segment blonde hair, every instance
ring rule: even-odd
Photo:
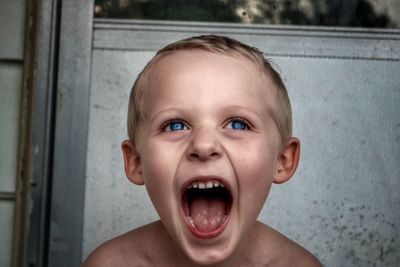
[[[128,135],[130,140],[137,142],[137,131],[139,126],[144,120],[143,93],[144,89],[142,85],[143,78],[154,64],[167,55],[177,51],[197,49],[219,54],[228,55],[238,55],[247,58],[261,67],[265,73],[269,74],[276,88],[275,93],[277,101],[277,106],[271,110],[273,119],[277,127],[283,141],[291,137],[292,131],[292,115],[290,102],[286,88],[280,76],[271,65],[270,61],[266,59],[261,51],[256,48],[249,46],[238,41],[224,36],[210,35],[201,35],[203,36],[192,37],[170,44],[158,51],[156,55],[150,60],[142,71],[138,76],[132,88],[130,95],[128,111]]]

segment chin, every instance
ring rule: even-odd
[[[225,261],[231,256],[233,251],[228,250],[224,249],[225,250],[210,248],[205,248],[200,250],[196,249],[196,251],[191,251],[189,250],[185,251],[186,255],[193,263],[204,266],[211,266]]]
[[[227,231],[221,234],[217,237],[212,238],[208,239],[200,239],[195,236],[186,235],[180,243],[182,250],[188,259],[195,264],[203,266],[213,266],[220,263],[228,261],[234,254],[236,249],[238,245],[238,238],[236,238],[233,229],[231,229],[232,225],[229,225]]]

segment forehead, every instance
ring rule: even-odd
[[[156,59],[144,74],[142,85],[143,94],[145,98],[150,97],[153,93],[158,94],[172,86],[180,86],[193,87],[210,86],[216,89],[220,88],[230,89],[226,92],[234,93],[241,90],[234,90],[238,88],[250,94],[258,93],[262,93],[268,98],[272,98],[276,89],[273,83],[269,72],[259,63],[237,53],[224,54],[196,49],[171,52]]]
[[[171,67],[177,68],[185,64],[185,69],[187,65],[196,66],[205,66],[209,67],[218,66],[223,66],[227,67],[237,65],[243,66],[237,71],[245,73],[249,71],[252,73],[256,72],[259,74],[266,72],[258,61],[252,60],[248,57],[244,56],[238,52],[234,51],[229,53],[217,52],[200,49],[184,49],[186,50],[173,51],[169,51],[164,54],[159,55],[148,72],[155,74],[171,69]]]

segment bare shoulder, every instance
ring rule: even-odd
[[[323,265],[320,262],[314,255],[304,248],[272,228],[261,223],[260,222],[261,235],[259,236],[265,240],[260,243],[264,244],[261,247],[265,248],[266,253],[268,253],[269,261],[271,266],[278,266],[315,267],[319,267]]]
[[[146,261],[150,256],[147,248],[151,246],[149,240],[155,240],[148,237],[154,236],[157,229],[157,223],[151,223],[153,224],[146,225],[128,232],[122,235],[108,241],[96,248],[85,260],[80,267],[91,267],[132,266],[147,266]]]
[[[294,242],[290,240],[289,239],[290,244],[287,244],[288,248],[286,252],[282,254],[283,262],[285,263],[284,266],[311,267],[321,267],[322,265],[320,261],[311,253],[307,250]]]

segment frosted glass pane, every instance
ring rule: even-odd
[[[16,171],[17,163],[18,135],[19,123],[20,97],[22,72],[20,64],[0,64],[0,137],[0,191],[14,192],[15,190]]]
[[[119,52],[109,52],[95,51],[93,67],[95,75],[92,80],[92,86],[90,104],[90,111],[87,160],[87,174],[86,183],[83,251],[84,257],[100,243],[112,238],[116,233],[120,234],[157,218],[156,214],[148,198],[144,187],[135,186],[126,179],[123,169],[123,160],[120,145],[121,141],[127,138],[126,127],[126,114],[129,91],[135,77],[131,74],[138,72],[152,56],[153,52],[141,52],[124,54]],[[104,62],[110,62],[117,63],[119,60],[121,64],[115,64],[104,66]],[[133,216],[126,216],[122,214],[133,214]],[[112,84],[107,83],[112,80]]]
[[[0,230],[1,228],[0,235],[0,266],[7,267],[11,266],[12,241],[13,222],[14,202],[8,201],[0,201]]]
[[[17,59],[22,59],[23,57],[24,37],[25,21],[26,5],[27,1],[21,0],[0,0],[0,58]]]
[[[300,164],[295,176],[288,183],[274,186],[260,218],[314,252],[326,266],[376,266],[400,266],[400,179],[400,140],[399,136],[400,122],[400,79],[398,73],[400,61],[358,60],[323,58],[296,58],[280,57],[273,60],[279,65],[292,100],[294,121],[294,135],[300,138],[302,145]]]

